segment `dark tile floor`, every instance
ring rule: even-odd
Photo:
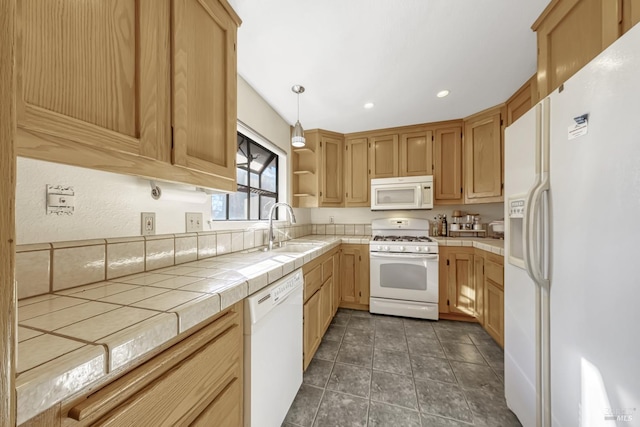
[[[358,426],[427,427],[485,426],[490,427],[521,426],[514,414],[506,407],[503,382],[503,351],[478,324],[448,321],[430,321],[375,315],[365,312],[340,309],[333,320],[313,360],[304,375],[303,383],[288,413],[283,426],[320,427]]]

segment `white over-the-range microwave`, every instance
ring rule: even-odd
[[[371,210],[406,210],[429,209],[433,209],[433,176],[412,176],[410,177],[380,178],[375,178],[371,180]]]

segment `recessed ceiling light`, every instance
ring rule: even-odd
[[[366,109],[370,109],[374,107],[374,104],[370,102],[366,103],[364,105],[365,110]]]
[[[437,93],[437,97],[441,98],[445,97],[450,94],[449,90],[443,90]]]

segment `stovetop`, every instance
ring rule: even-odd
[[[370,252],[418,253],[438,253],[438,244],[428,236],[429,226],[429,221],[424,219],[406,218],[385,218],[383,219],[377,219],[372,221],[372,233],[374,237],[370,243]]]
[[[433,243],[434,241],[430,238],[426,236],[393,236],[395,235],[387,236],[377,235],[373,237],[373,241],[378,242],[408,242],[412,243],[419,242],[424,242]]]

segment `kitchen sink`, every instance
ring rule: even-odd
[[[270,252],[283,253],[302,253],[314,250],[316,248],[322,246],[323,242],[292,242],[284,241],[286,242],[274,243],[273,249],[269,252],[268,246],[265,246],[242,251],[242,253]]]

